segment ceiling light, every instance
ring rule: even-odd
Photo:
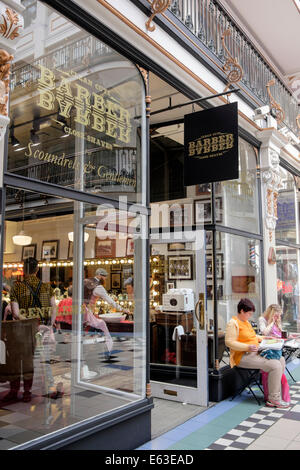
[[[19,147],[14,150],[16,152],[21,151],[27,148],[25,147]]]
[[[32,241],[32,237],[25,234],[25,233],[22,229],[19,234],[14,236],[13,237],[13,243],[16,245],[23,246],[30,245]]]
[[[74,240],[74,232],[69,232],[68,235],[69,241],[73,242]],[[89,234],[86,232],[84,232],[84,242],[87,242],[89,238]]]

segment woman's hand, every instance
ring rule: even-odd
[[[254,344],[250,344],[252,345],[249,345],[248,350],[248,352],[257,352],[258,350],[258,346]]]

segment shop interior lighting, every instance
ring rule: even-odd
[[[95,259],[92,259],[84,261],[85,266],[101,265],[105,264],[108,265],[112,265],[117,263],[128,264],[133,264],[134,262],[133,258],[118,258],[114,259],[108,259],[110,260],[104,259],[99,260]],[[69,266],[69,267],[74,265],[73,261],[61,260],[53,262],[55,261],[50,262],[40,261],[39,264],[40,267],[56,267]],[[15,263],[6,263],[3,265],[4,269],[12,268],[13,267],[17,267],[22,268],[23,264],[19,263]]]
[[[70,232],[69,231],[68,236],[69,241],[73,242],[74,240],[74,232]],[[84,240],[85,244],[87,242],[89,238],[89,234],[86,232],[84,232]]]
[[[21,203],[22,215],[22,226],[21,230],[18,235],[16,235],[12,237],[13,241],[14,244],[20,246],[25,246],[30,245],[32,241],[32,237],[25,234],[24,227],[24,201],[25,197],[23,194],[23,198]]]

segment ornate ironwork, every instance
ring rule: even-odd
[[[151,26],[151,24],[154,18],[157,14],[160,14],[167,10],[170,6],[171,0],[153,0],[152,3],[151,8],[153,13],[146,23],[146,28],[149,32],[153,32],[156,27],[153,23]]]
[[[223,48],[227,54],[226,61],[223,66],[223,70],[227,73],[227,79],[228,83],[224,90],[225,92],[229,89],[231,85],[236,84],[243,78],[243,70],[237,59],[233,57],[233,56],[226,45],[225,38],[231,36],[231,31],[228,29],[224,31],[221,39],[222,41]]]
[[[267,84],[266,86],[269,97],[271,107],[271,111],[275,114],[278,124],[280,124],[284,121],[285,117],[285,113],[280,105],[275,100],[270,91],[270,87],[275,85],[275,79],[271,79]]]
[[[274,78],[275,84],[272,93],[275,98],[281,105],[285,113],[285,124],[297,135],[298,129],[296,119],[299,113],[298,101],[292,91],[281,79],[270,66],[258,50],[255,49],[238,25],[233,21],[222,7],[218,0],[172,0],[169,11],[176,16],[178,25],[178,19],[182,24],[182,29],[186,31],[190,36],[191,32],[195,37],[195,41],[201,41],[203,49],[208,48],[210,56],[214,56],[213,61],[222,67],[226,62],[229,56],[223,46],[222,37],[224,31],[231,30],[231,37],[226,39],[227,48],[229,49],[231,57],[236,59],[243,72],[243,75],[240,81],[245,87],[245,91],[254,95],[254,99],[259,100],[258,105],[262,104],[269,105],[269,96],[265,84]],[[237,68],[233,72],[233,65],[228,64],[232,69],[234,77],[238,78],[241,71]]]

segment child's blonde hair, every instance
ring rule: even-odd
[[[270,304],[264,313],[263,316],[267,321],[269,325],[273,320],[274,316],[274,314],[278,312],[282,313],[282,308],[277,304]],[[278,322],[278,326],[281,330],[282,327],[281,322],[281,317],[280,317]]]

